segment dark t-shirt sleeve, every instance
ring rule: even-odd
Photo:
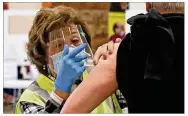
[[[122,41],[119,47],[117,55],[117,66],[116,70],[117,74],[117,80],[119,88],[122,93],[126,99],[128,104],[129,113],[139,113],[144,111],[142,109],[143,107],[142,103],[144,102],[144,100],[141,92],[145,92],[143,90],[143,84],[144,70],[145,64],[143,63],[145,59],[144,52],[144,47],[140,45],[135,46],[135,42],[132,40],[131,35],[129,32]]]

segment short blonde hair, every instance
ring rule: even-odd
[[[158,11],[161,12],[173,12],[171,13],[176,12],[182,12],[183,14],[184,10],[184,2],[152,2],[152,7]]]

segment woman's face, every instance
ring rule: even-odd
[[[54,65],[52,64],[54,64],[52,59],[51,56],[55,55],[60,52],[63,51],[64,45],[66,44],[70,47],[74,47],[78,46],[82,43],[79,33],[77,29],[77,25],[72,24],[70,25],[65,27],[57,30],[55,30],[49,33],[48,54],[48,62],[50,69],[52,73],[54,75],[53,73],[55,73],[54,69]]]
[[[72,24],[69,26],[65,27],[61,29],[56,30],[49,33],[49,45],[48,52],[49,56],[51,56],[60,52],[63,50],[65,44],[66,44],[71,47],[75,47],[80,45],[82,43],[80,37],[79,32],[77,30],[77,25]]]

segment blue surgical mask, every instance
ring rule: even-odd
[[[60,70],[57,69],[59,69],[60,59],[64,58],[63,57],[63,51],[60,52],[55,54],[51,56],[52,60],[53,60],[54,70],[56,73]]]
[[[54,71],[57,73],[58,72],[60,67],[58,66],[60,66],[60,62],[61,60],[64,56],[63,55],[63,51],[60,52],[55,54],[49,57],[51,57],[52,58],[54,67]],[[87,54],[84,49],[83,51],[82,51],[78,54],[77,55],[77,56],[81,56]],[[69,53],[73,51],[75,48],[71,47],[69,47]]]

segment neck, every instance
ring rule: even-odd
[[[184,12],[182,11],[159,11],[161,15],[162,14],[166,14],[179,13],[184,14]]]

